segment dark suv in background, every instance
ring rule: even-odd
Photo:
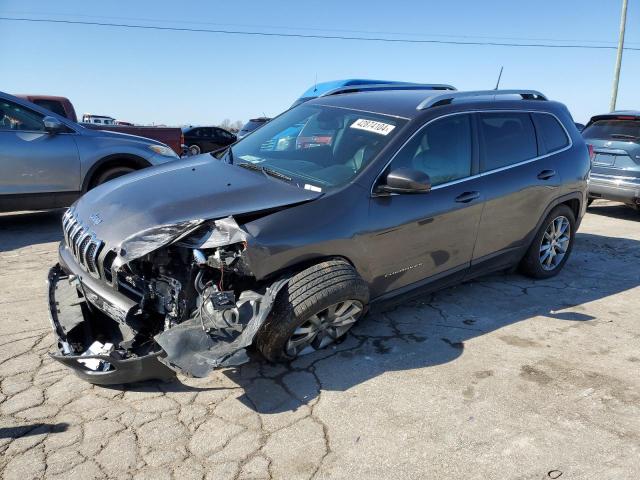
[[[605,199],[622,202],[640,211],[640,111],[617,111],[608,114],[593,116],[582,133],[587,142],[592,146],[594,156],[592,169],[589,182],[589,199]]]
[[[267,117],[260,117],[251,119],[245,124],[243,126],[239,131],[237,135],[238,139],[242,138],[271,120],[271,118]]]
[[[417,289],[434,290],[486,273],[516,267],[533,279],[556,276],[568,259],[585,208],[590,160],[587,148],[566,107],[533,90],[465,92],[406,89],[334,93],[291,108],[227,150],[136,173],[91,190],[64,215],[58,265],[49,274],[49,306],[60,352],[53,356],[93,383],[119,383],[167,376],[176,369],[201,377],[216,367],[241,364],[254,349],[271,361],[289,360],[324,347],[345,334],[372,305]],[[265,147],[297,125],[312,125],[322,130],[323,142],[292,141],[280,150]]]
[[[190,155],[197,155],[201,153],[207,153],[229,145],[235,142],[238,138],[234,134],[218,127],[194,127],[190,126],[182,129],[184,137],[184,143],[187,147],[188,151]]]

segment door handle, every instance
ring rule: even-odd
[[[544,170],[538,174],[537,178],[541,180],[547,180],[555,176],[556,172],[553,170]]]
[[[469,192],[465,192],[461,194],[455,198],[455,201],[459,203],[467,203],[480,197],[480,193],[476,191],[471,191]]]

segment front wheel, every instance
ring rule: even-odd
[[[521,262],[520,269],[524,274],[533,278],[541,279],[553,277],[559,273],[570,256],[574,241],[576,228],[575,223],[575,216],[572,210],[566,205],[559,205],[553,209],[543,222],[527,252]]]
[[[325,347],[344,335],[359,319],[363,314],[369,298],[368,286],[348,262],[341,260],[331,260],[310,267],[293,277],[278,295],[271,313],[256,335],[255,345],[267,360],[272,361],[290,360],[298,356],[308,354]]]
[[[118,166],[109,168],[100,174],[95,180],[92,186],[93,187],[100,185],[110,180],[114,179],[132,172],[136,169],[124,166]]]

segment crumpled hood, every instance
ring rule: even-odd
[[[118,248],[126,241],[142,236],[155,244],[149,252],[192,230],[204,221],[245,213],[270,209],[311,200],[319,197],[321,193],[305,190],[257,172],[224,163],[205,153],[187,160],[180,160],[142,170],[111,181],[88,192],[72,207],[78,220],[110,248]],[[129,260],[138,255],[127,255]]]

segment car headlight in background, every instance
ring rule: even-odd
[[[177,159],[178,155],[170,148],[165,146],[159,145],[149,145],[149,148],[156,153],[163,156],[172,157],[176,157]]]

